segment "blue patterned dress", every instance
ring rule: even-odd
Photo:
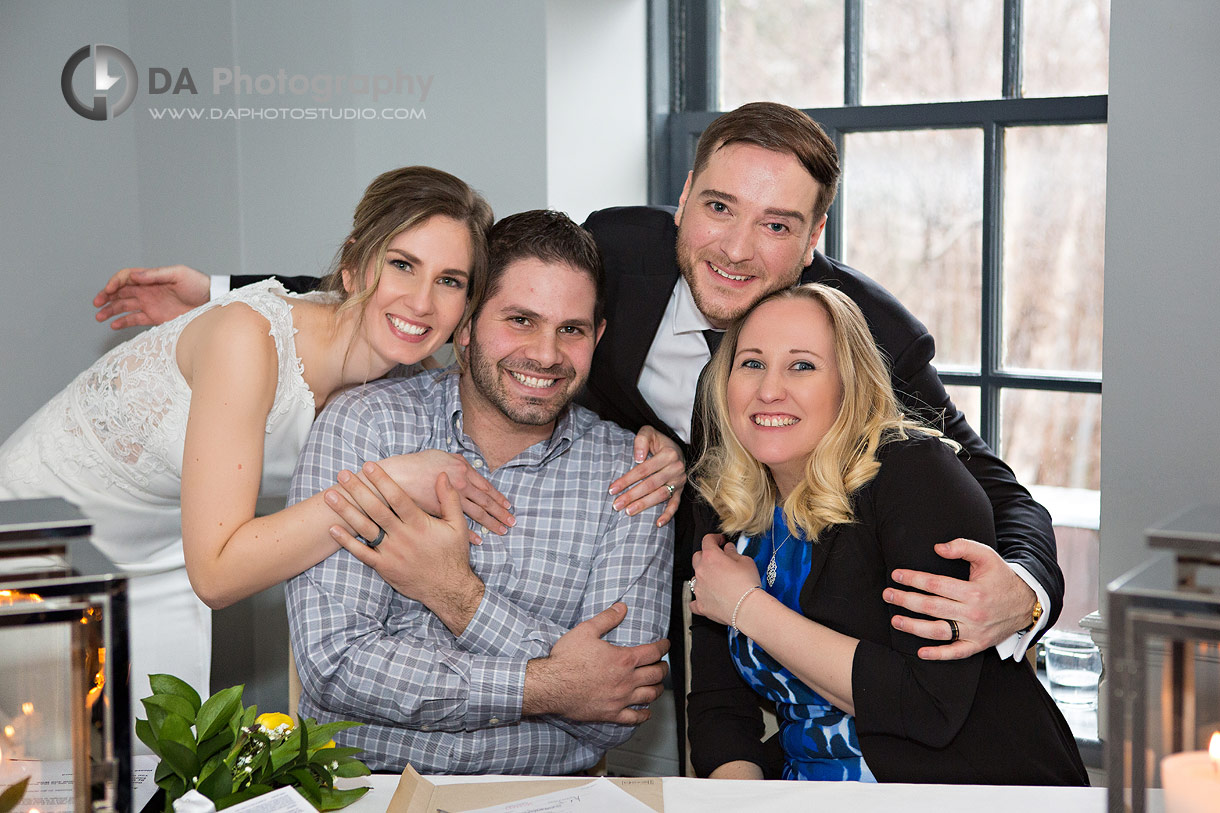
[[[753,690],[775,704],[785,761],[783,779],[876,781],[861,753],[853,716],[835,707],[782,666],[753,641],[730,627],[728,631],[730,653],[738,672]],[[811,568],[812,546],[796,533],[788,540],[789,531],[780,507],[776,507],[772,531],[756,538],[743,537],[738,543],[739,552],[755,560],[765,590],[793,611],[802,613],[798,598]],[[773,586],[767,587],[765,571],[776,549],[777,577]]]

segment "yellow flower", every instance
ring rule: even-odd
[[[332,739],[325,744],[321,746],[319,750],[324,749],[337,747],[335,741]]]
[[[254,721],[268,733],[279,732],[286,733],[292,730],[295,726],[291,717],[282,713],[265,713],[258,716]]]

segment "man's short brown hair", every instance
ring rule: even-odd
[[[813,222],[817,222],[828,210],[836,194],[840,171],[837,150],[833,142],[816,122],[800,110],[781,104],[769,102],[756,102],[746,104],[717,118],[702,134],[697,145],[693,173],[696,177],[705,168],[713,153],[731,143],[746,143],[795,156],[820,186],[814,207]]]

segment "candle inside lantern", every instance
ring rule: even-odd
[[[1220,730],[1212,734],[1208,750],[1175,754],[1165,757],[1161,763],[1161,773],[1165,796],[1165,810],[1169,813],[1216,813],[1220,808]]]

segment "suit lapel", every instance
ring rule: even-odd
[[[620,383],[623,393],[639,416],[642,423],[664,428],[666,424],[657,417],[640,392],[637,383],[648,352],[659,328],[677,278],[655,275],[627,275],[617,281],[620,288],[613,305],[613,312],[607,314],[607,323],[614,326],[614,337],[604,336],[602,342],[606,351],[599,361],[610,365],[614,371],[613,380]]]

